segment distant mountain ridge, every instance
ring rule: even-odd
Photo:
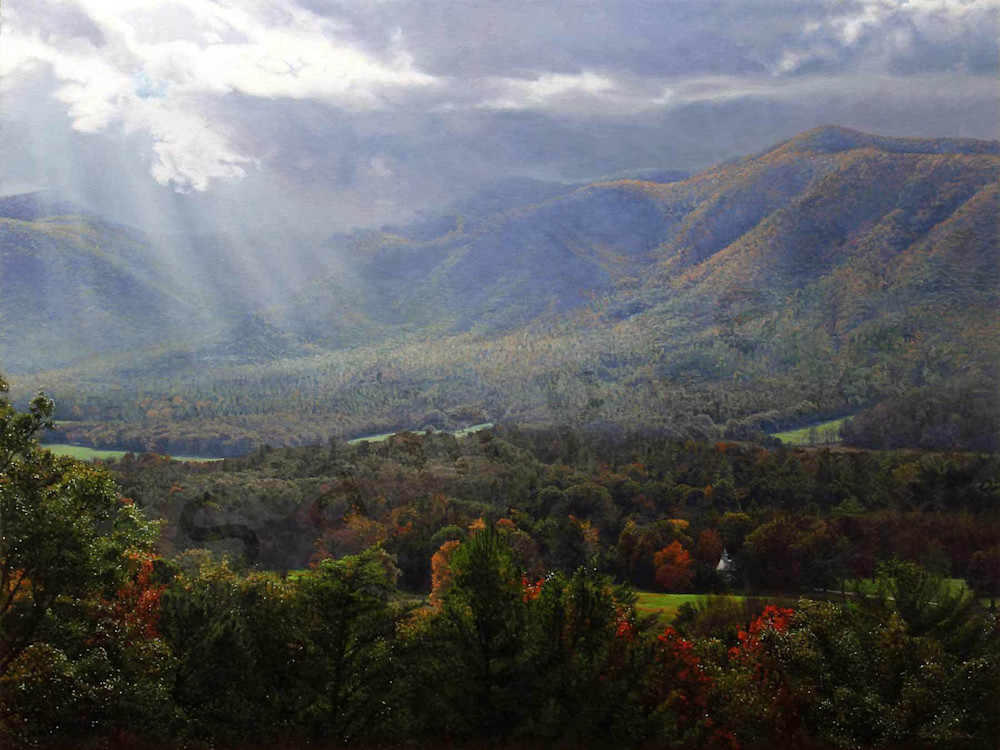
[[[963,138],[921,138],[875,135],[840,126],[821,126],[809,130],[764,152],[788,150],[816,153],[834,153],[866,148],[895,153],[934,154],[1000,154],[1000,142]]]
[[[153,253],[139,232],[85,216],[59,214],[64,204],[6,200],[2,209],[8,214],[38,217],[33,220],[0,217],[0,360],[6,370],[22,371],[70,363],[111,349],[152,347],[164,342],[164,333],[180,326],[197,326],[197,306],[182,284],[171,276],[162,256]]]
[[[141,359],[143,346],[182,347],[188,359],[172,359],[169,378],[152,353],[134,381],[154,402],[159,391],[202,390],[204,398],[237,382],[270,396],[201,408],[203,415],[333,414],[370,433],[397,426],[460,406],[490,419],[585,420],[630,424],[695,418],[752,425],[849,412],[915,388],[998,373],[1000,250],[998,212],[999,143],[983,141],[886,137],[822,126],[754,155],[726,162],[679,180],[616,179],[579,186],[528,180],[505,181],[414,225],[361,231],[331,238],[326,248],[227,247],[224,240],[192,240],[185,251],[209,272],[185,279],[184,268],[164,269],[152,240],[94,221],[0,220],[0,291],[18,285],[18,294],[0,296],[6,339],[0,339],[0,363],[17,361],[39,369],[44,351],[65,352],[53,364],[69,365],[92,352],[126,352]],[[98,272],[71,275],[60,258],[72,258],[84,268],[112,268],[120,287],[97,295],[95,318],[112,334],[101,341],[77,328],[62,332],[39,322],[53,288],[32,281],[55,273],[65,301],[64,319],[73,320]],[[93,363],[44,376],[61,385],[93,375],[94,388],[105,389],[109,371]],[[19,270],[19,258],[31,247],[44,247],[36,273]],[[270,279],[271,287],[241,299],[253,279]],[[38,353],[18,360],[18,341]],[[201,372],[183,370],[187,361],[205,363]]]
[[[694,284],[702,297],[714,304],[737,286],[781,282],[786,291],[842,263],[842,253],[876,252],[884,262],[927,239],[929,233],[980,192],[979,207],[962,222],[976,224],[979,238],[996,219],[987,202],[997,178],[998,143],[965,140],[884,138],[835,127],[816,129],[756,155],[708,169],[681,182],[663,183],[623,180],[588,185],[482,220],[453,221],[437,237],[366,233],[359,272],[370,293],[362,314],[376,325],[449,326],[451,330],[508,330],[547,313],[562,313],[588,304],[593,297],[611,295],[645,308]],[[338,315],[325,304],[323,286],[331,281],[321,281],[289,317],[308,322],[315,337]],[[975,254],[982,259],[989,248],[979,247]]]

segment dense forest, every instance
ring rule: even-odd
[[[1000,623],[990,599],[998,594],[1000,468],[996,454],[769,448],[748,443],[681,441],[654,434],[522,429],[510,424],[467,436],[401,434],[380,442],[258,450],[244,458],[194,465],[145,454],[100,466],[55,457],[36,442],[53,415],[52,403],[40,397],[24,413],[0,402],[0,576],[0,741],[13,746],[299,746],[491,746],[993,748],[998,740],[994,709],[1000,696]],[[682,608],[672,622],[639,612],[635,590],[712,592]]]
[[[839,586],[842,579],[873,577],[878,562],[897,557],[918,563],[942,575],[967,576],[972,553],[991,547],[999,537],[1000,465],[995,454],[860,451],[844,449],[767,448],[750,443],[685,441],[639,434],[618,435],[574,430],[523,430],[509,424],[459,439],[447,433],[401,433],[381,442],[349,445],[335,439],[312,447],[259,450],[244,458],[209,464],[180,463],[152,455],[128,456],[107,466],[125,494],[152,519],[166,519],[159,542],[162,553],[175,556],[219,526],[243,529],[214,548],[245,559],[249,537],[254,565],[278,572],[300,569],[327,555],[343,556],[378,544],[396,557],[404,588],[426,592],[431,582],[431,559],[443,543],[463,539],[478,519],[505,524],[521,543],[517,560],[527,571],[572,570],[588,562],[617,579],[645,589],[654,587],[654,554],[677,541],[690,557],[687,585],[697,591],[719,591],[727,584],[714,573],[723,547],[734,557],[738,579],[728,583],[758,590]]]

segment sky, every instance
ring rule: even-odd
[[[237,226],[276,232],[314,228],[320,232],[401,222],[441,209],[493,181],[515,177],[575,182],[640,168],[693,169],[755,151],[817,125],[838,124],[883,134],[998,139],[998,30],[1000,0],[632,0],[628,1],[472,0],[3,0],[0,36],[0,194],[53,188],[114,219],[163,232],[227,230]]]

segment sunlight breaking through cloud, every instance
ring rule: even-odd
[[[283,0],[242,5],[211,0],[130,0],[111,4],[98,0],[78,0],[76,5],[100,32],[101,44],[45,27],[51,16],[15,6],[5,11],[4,46],[0,71],[6,80],[35,71],[41,65],[48,65],[60,85],[53,95],[65,104],[74,130],[92,134],[114,126],[148,135],[152,142],[151,175],[162,185],[173,185],[178,191],[205,190],[213,180],[239,179],[255,156],[243,152],[220,122],[203,114],[203,99],[236,93],[259,98],[314,99],[354,111],[380,108],[385,90],[434,84],[433,77],[416,70],[398,32],[387,59],[377,58],[339,38],[339,24]]]
[[[283,217],[296,226],[323,225],[324,231],[405,221],[424,211],[439,211],[495,180],[527,177],[568,183],[646,167],[688,170],[750,152],[811,127],[830,123],[891,134],[996,138],[997,0],[821,0],[803,4],[780,0],[701,0],[697,3],[626,1],[604,4],[554,0],[507,4],[328,0],[4,0],[0,91],[5,97],[0,134],[5,190],[47,188],[72,194],[105,216],[145,225],[148,216],[180,215],[208,230]]]

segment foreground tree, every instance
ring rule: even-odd
[[[188,732],[196,738],[230,744],[269,741],[293,732],[303,648],[293,614],[292,585],[265,574],[253,573],[243,576],[231,570],[227,563],[205,562],[195,575],[177,575],[162,596],[161,630],[177,661],[171,698],[187,718]]]
[[[462,714],[468,725],[486,737],[499,739],[508,735],[526,699],[526,676],[522,656],[524,643],[526,607],[521,572],[513,562],[510,549],[501,533],[490,526],[481,530],[455,550],[451,558],[452,585],[443,596],[436,637],[440,638],[447,651],[446,658],[455,668],[453,704]]]
[[[801,600],[794,611],[769,607],[739,634],[739,643],[714,664],[718,700],[710,714],[730,727],[743,748],[801,747],[872,748],[995,748],[1000,740],[994,711],[1000,696],[1000,639],[995,620],[982,617],[966,596],[947,593],[938,578],[910,564],[896,563],[882,566],[874,595],[863,598],[857,607]]]
[[[59,737],[60,733],[78,739],[116,729],[123,732],[142,728],[150,735],[156,734],[149,717],[167,713],[158,709],[169,659],[156,634],[157,591],[149,578],[151,547],[156,531],[129,502],[120,498],[110,477],[98,467],[53,455],[39,445],[38,435],[50,422],[54,404],[40,394],[25,413],[15,410],[6,397],[6,384],[0,379],[0,744],[26,744]]]
[[[0,397],[0,676],[6,673],[14,662],[34,643],[45,616],[61,597],[81,601],[95,595],[112,596],[129,581],[129,556],[151,548],[156,527],[144,521],[136,508],[119,498],[111,478],[100,468],[56,456],[39,446],[38,437],[41,430],[52,422],[53,403],[40,394],[23,414],[12,407],[6,396]],[[0,378],[0,394],[7,393],[7,385]]]
[[[591,567],[581,567],[571,575],[559,572],[537,581],[523,580],[528,626],[523,658],[531,668],[533,696],[520,729],[520,734],[548,745],[583,746],[589,743],[623,744],[641,737],[641,708],[638,704],[639,687],[636,678],[641,672],[641,651],[635,647],[640,639],[639,626],[634,608],[635,596],[629,590],[613,586],[612,580]]]
[[[342,743],[362,741],[384,729],[391,716],[392,706],[385,699],[391,690],[396,673],[393,652],[396,624],[413,609],[396,601],[396,582],[400,574],[393,558],[380,547],[372,547],[355,556],[321,561],[314,575],[303,578],[296,599],[296,615],[304,647],[301,657],[301,683],[305,706],[299,727],[313,736]]]

